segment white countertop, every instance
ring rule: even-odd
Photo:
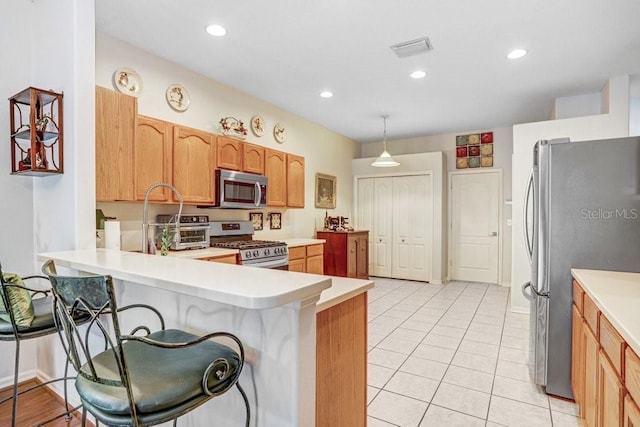
[[[640,355],[640,273],[633,273],[578,269],[572,269],[572,275],[580,284],[599,309],[620,334],[636,354]]]
[[[365,280],[331,276],[332,282],[332,287],[322,291],[320,299],[317,304],[317,312],[320,312],[343,302],[365,292],[374,287],[374,282],[371,280]]]
[[[86,249],[38,254],[39,261],[53,259],[57,265],[95,274],[109,274],[114,278],[181,293],[235,306],[252,309],[268,309],[307,299],[319,294],[325,289],[331,287],[331,277],[271,269],[258,268],[211,262],[205,262],[187,258],[154,256],[138,253],[104,249]]]
[[[279,240],[286,243],[288,247],[295,247],[312,245],[325,243],[327,240],[323,239],[299,238],[290,238],[286,239]]]

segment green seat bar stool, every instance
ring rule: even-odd
[[[6,272],[6,278],[12,278],[11,282],[5,279],[5,275],[0,264],[0,297],[3,304],[0,308],[0,341],[15,342],[14,374],[12,394],[4,399],[0,400],[0,405],[12,399],[12,427],[16,427],[18,414],[18,396],[46,385],[60,381],[64,381],[64,394],[66,411],[55,417],[42,422],[37,425],[43,425],[63,416],[70,417],[70,413],[80,407],[70,408],[67,399],[67,380],[73,380],[75,377],[68,377],[68,360],[65,369],[64,377],[43,382],[19,392],[18,391],[20,352],[21,341],[57,333],[58,329],[53,313],[53,299],[50,289],[36,289],[25,286],[22,282],[39,279],[49,280],[46,276],[36,275],[21,277]],[[26,316],[21,310],[14,308],[14,304],[32,304],[33,308],[32,316]],[[88,320],[88,315],[76,316],[75,322],[80,324]]]
[[[60,338],[72,364],[78,373],[75,386],[83,405],[83,424],[89,411],[100,423],[116,426],[147,426],[172,421],[175,427],[178,418],[201,406],[209,400],[226,392],[235,386],[238,390],[246,409],[246,427],[250,421],[250,408],[246,394],[238,382],[244,363],[244,347],[235,335],[225,332],[215,332],[204,335],[197,335],[178,329],[166,329],[164,320],[160,312],[152,306],[141,304],[118,307],[113,282],[110,275],[62,276],[57,274],[54,262],[50,260],[43,265],[42,271],[51,280],[56,316],[60,324]],[[120,326],[126,322],[123,315],[138,322],[142,319],[157,326],[157,330],[149,324],[134,326],[129,333],[123,333]],[[90,321],[80,329],[73,317],[83,313],[90,315]]]

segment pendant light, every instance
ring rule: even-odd
[[[387,150],[386,143],[386,121],[389,116],[387,115],[382,115],[384,122],[383,145],[383,152],[371,165],[375,167],[392,167],[397,166],[400,164],[393,159]]]

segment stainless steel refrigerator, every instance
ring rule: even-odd
[[[525,204],[525,239],[532,267],[531,281],[523,285],[523,293],[530,301],[530,344],[532,377],[537,384],[545,386],[548,394],[573,398],[571,386],[572,292],[571,268],[640,272],[640,137],[571,142],[567,139],[540,141],[534,147],[534,163],[529,182]]]

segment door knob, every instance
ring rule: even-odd
[[[494,231],[495,232],[491,232],[489,235],[490,237],[494,237],[498,235],[498,233]]]

